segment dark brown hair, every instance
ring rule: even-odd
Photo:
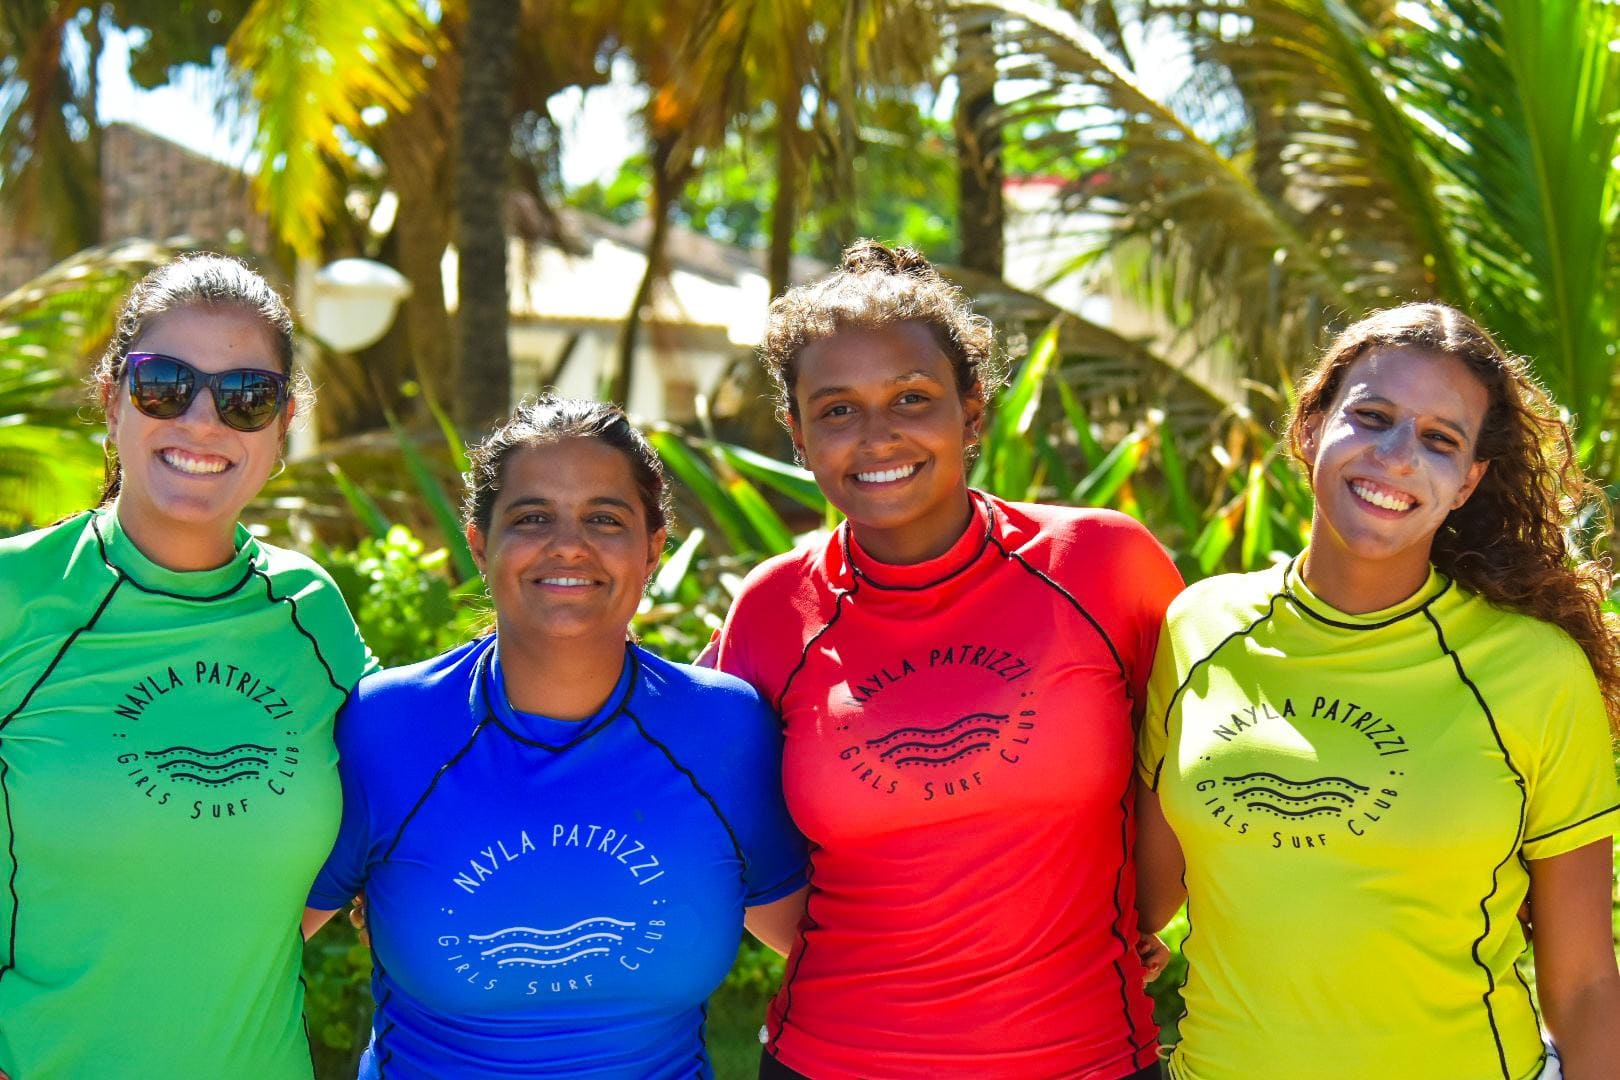
[[[1583,649],[1602,690],[1612,729],[1620,734],[1620,646],[1602,608],[1611,579],[1607,563],[1587,557],[1568,527],[1579,515],[1590,515],[1583,526],[1606,537],[1610,511],[1602,491],[1586,477],[1578,462],[1569,428],[1524,359],[1507,354],[1488,332],[1466,314],[1443,304],[1418,302],[1373,313],[1341,332],[1297,388],[1297,403],[1285,432],[1292,455],[1310,472],[1304,442],[1308,423],[1333,407],[1348,368],[1373,350],[1402,348],[1459,359],[1479,379],[1490,399],[1473,455],[1489,465],[1468,501],[1448,515],[1432,543],[1431,560],[1438,569],[1496,606],[1540,619],[1566,631]]]
[[[236,258],[206,252],[183,255],[149,272],[129,292],[120,307],[112,337],[89,377],[96,406],[106,408],[114,399],[126,369],[128,355],[158,317],[178,309],[196,307],[239,310],[258,320],[271,342],[281,371],[289,376],[289,390],[301,409],[308,409],[312,396],[307,380],[293,371],[294,329],[292,315],[284,299],[261,275]],[[119,490],[121,475],[110,442],[101,502],[109,501]]]
[[[568,438],[592,439],[619,451],[626,458],[641,501],[649,534],[666,527],[670,518],[668,485],[663,463],[644,435],[630,422],[622,410],[613,404],[548,395],[519,405],[512,415],[470,452],[470,469],[463,479],[466,490],[464,521],[487,535],[502,484],[505,464],[516,451],[530,447],[550,445]]]
[[[806,347],[848,329],[876,329],[904,322],[916,322],[928,330],[950,361],[959,395],[988,399],[1001,379],[993,360],[993,333],[989,320],[972,312],[960,289],[946,281],[921,253],[906,247],[890,247],[871,239],[860,239],[844,250],[840,269],[812,283],[792,288],[772,302],[760,354],[778,395],[778,413],[784,422],[798,417],[794,397],[798,357]]]

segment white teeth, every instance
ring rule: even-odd
[[[856,473],[857,480],[869,483],[883,483],[896,481],[908,477],[916,472],[921,468],[921,463],[881,471]]]
[[[1359,497],[1375,506],[1394,511],[1404,511],[1410,509],[1414,504],[1414,500],[1404,497],[1382,493],[1364,484],[1354,481],[1351,486],[1354,493]]]
[[[203,460],[172,451],[163,451],[160,455],[161,459],[166,465],[179,471],[194,475],[210,475],[225,471],[229,463],[219,459]]]
[[[546,577],[541,579],[541,584],[570,587],[587,586],[593,584],[589,579],[570,577]]]

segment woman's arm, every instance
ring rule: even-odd
[[[336,912],[335,910],[322,910],[306,906],[301,923],[302,938],[307,941],[322,927],[327,923]]]
[[[787,955],[793,945],[801,919],[805,913],[809,886],[805,885],[795,892],[771,902],[745,909],[745,926],[756,938],[780,955]]]
[[[1608,837],[1563,854],[1529,861],[1531,912],[1537,986],[1546,1026],[1561,1057],[1566,1080],[1596,1080],[1613,1077],[1620,1055],[1620,971],[1617,967],[1612,933],[1613,847]]]
[[[1186,897],[1184,882],[1184,858],[1178,841],[1164,816],[1157,793],[1139,781],[1136,804],[1137,832],[1135,850],[1137,873],[1137,909],[1140,929],[1145,933],[1162,929],[1172,918]]]

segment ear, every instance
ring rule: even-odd
[[[289,430],[296,416],[298,408],[297,398],[289,392],[287,398],[283,421],[283,433]]]
[[[119,412],[116,406],[116,384],[102,384],[99,389],[98,395],[107,427],[107,439],[116,445],[119,423]]]
[[[1300,447],[1306,459],[1307,471],[1312,468],[1320,445],[1321,431],[1326,417],[1322,411],[1316,411],[1304,418],[1300,440]]]
[[[963,397],[964,417],[964,446],[971,447],[977,445],[982,437],[982,428],[985,410],[985,403],[981,389],[976,388]]]
[[[659,562],[667,540],[667,529],[659,528],[649,538],[649,546],[647,566],[644,578],[649,581],[658,568]]]
[[[1464,505],[1473,494],[1486,472],[1489,462],[1485,460],[1476,460],[1469,467],[1465,481],[1452,502],[1450,509],[1455,510]]]
[[[474,560],[480,574],[486,573],[486,539],[481,529],[475,524],[469,524],[465,527],[464,534]]]
[[[797,417],[791,414],[787,417],[787,424],[791,442],[798,459],[798,464],[807,465],[808,457],[806,452],[802,428]]]

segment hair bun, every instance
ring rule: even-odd
[[[904,274],[920,277],[935,277],[937,272],[928,260],[917,250],[903,246],[891,247],[875,239],[865,238],[854,241],[842,254],[841,270],[855,274],[869,273]]]

